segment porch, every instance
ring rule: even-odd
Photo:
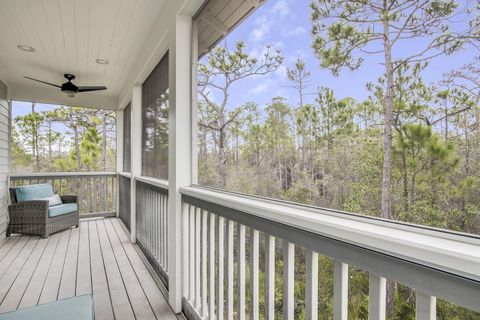
[[[0,239],[0,313],[86,293],[93,293],[96,319],[173,319],[181,316],[190,319],[275,319],[319,319],[325,310],[331,311],[335,320],[348,320],[352,274],[359,275],[368,285],[368,296],[362,296],[366,305],[365,318],[382,320],[387,318],[388,282],[400,285],[409,291],[417,320],[431,320],[437,318],[437,303],[452,303],[474,312],[480,312],[480,236],[438,229],[198,186],[196,73],[198,59],[263,1],[180,1],[151,1],[150,8],[138,0],[134,8],[122,8],[118,16],[126,19],[135,13],[130,33],[126,27],[112,33],[114,48],[123,55],[121,42],[135,49],[124,60],[112,61],[110,70],[89,75],[96,81],[111,80],[112,90],[104,94],[80,95],[69,99],[62,93],[26,82],[16,70],[28,64],[22,59],[11,61],[0,56],[0,65],[15,66],[4,73],[0,67],[0,94],[0,228],[3,233],[7,223],[8,187],[47,182],[60,194],[78,194],[81,219],[80,227],[52,235],[47,239],[16,235]],[[116,168],[114,172],[15,173],[10,171],[11,145],[11,100],[40,101],[55,104],[95,106],[116,111]],[[145,96],[156,103],[168,101],[167,149],[144,152],[145,123],[151,120],[146,118]],[[151,86],[144,85],[155,71],[160,69],[161,99],[144,94]],[[78,4],[84,10],[64,10],[74,21],[89,21],[89,9]],[[113,29],[121,22],[106,20],[108,6],[104,16],[92,30],[104,31],[103,22]],[[39,70],[51,81],[57,81],[60,73],[43,66]],[[92,61],[78,67],[85,75],[99,67]],[[327,278],[329,296],[319,296],[319,283]],[[61,53],[64,48],[54,35],[48,39]],[[89,36],[96,37],[91,43],[101,43],[102,35],[82,34],[86,43]],[[79,59],[88,55],[88,50],[69,51]],[[75,67],[57,62],[48,64],[66,70]],[[168,160],[163,162],[151,155],[157,153]],[[50,19],[61,25],[59,13]],[[157,171],[165,173],[167,177],[154,176]],[[44,57],[55,57],[55,53],[47,52]],[[143,32],[146,36],[135,38],[136,33]],[[318,273],[322,263],[326,274]],[[89,51],[101,51],[100,46]],[[110,8],[118,4],[110,1]]]

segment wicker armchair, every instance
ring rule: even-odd
[[[49,204],[48,200],[34,200],[17,202],[16,192],[16,188],[9,188],[10,196],[12,204],[8,206],[9,218],[10,218],[6,233],[7,238],[13,233],[33,235],[39,235],[45,238],[56,232],[64,230],[73,226],[79,227],[79,215],[78,210],[57,216],[49,217]],[[77,203],[77,196],[73,195],[62,195],[61,198],[63,203]]]

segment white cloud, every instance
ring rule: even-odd
[[[278,41],[272,44],[274,45],[272,47],[275,49],[284,49],[285,46],[283,42],[282,41]]]
[[[286,16],[290,13],[290,9],[289,8],[286,0],[277,0],[277,1],[273,8],[273,12],[279,15],[281,18]]]
[[[275,72],[276,75],[283,81],[287,79],[287,67],[285,65],[281,65]]]
[[[307,31],[304,27],[300,26],[295,27],[297,28],[292,29],[287,32],[286,31],[286,36],[290,37],[294,36],[298,36],[306,33]]]
[[[249,95],[257,95],[265,92],[268,90],[269,86],[267,82],[261,82],[261,83],[257,85],[252,89],[249,91]]]
[[[254,23],[255,27],[252,31],[252,32],[250,36],[251,41],[256,42],[260,41],[267,35],[271,32],[272,22],[272,21],[268,19],[264,14],[256,19]]]

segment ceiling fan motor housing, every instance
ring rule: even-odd
[[[65,83],[62,84],[61,91],[65,93],[70,97],[75,95],[78,91],[78,87],[72,83],[70,82],[70,78],[69,81]]]

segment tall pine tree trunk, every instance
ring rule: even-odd
[[[223,189],[226,187],[227,173],[227,159],[226,142],[225,129],[221,129],[219,132],[219,146],[218,150],[219,154],[219,187]]]
[[[34,156],[35,160],[35,172],[40,172],[40,168],[39,147],[39,128],[38,123],[35,116],[36,114],[35,107],[36,103],[32,101],[31,111],[34,118],[33,122],[32,123],[32,131],[33,135],[32,144],[32,152]]]
[[[52,147],[53,140],[52,136],[52,132],[51,121],[48,121],[48,148],[49,166],[49,171],[53,171],[53,164]]]
[[[389,35],[388,12],[385,12],[383,24],[384,38],[385,66],[387,88],[384,115],[383,152],[382,192],[381,201],[381,217],[387,219],[391,219],[391,190],[392,154],[392,132],[393,110],[393,91],[394,87],[393,78],[393,72],[391,46]],[[394,306],[394,297],[395,283],[387,280],[387,298],[387,308],[389,314],[393,314]],[[387,3],[388,2],[384,2],[386,7]]]
[[[102,169],[104,172],[108,169],[106,167],[107,149],[107,114],[104,110],[103,113],[102,134]],[[107,192],[107,182],[106,178],[102,178],[101,180],[100,187],[103,191],[103,196],[101,196],[99,200],[100,202],[100,208],[103,208],[104,211],[107,211],[106,204]]]
[[[384,123],[383,146],[384,151],[383,158],[382,194],[381,201],[381,218],[391,219],[391,194],[390,189],[392,165],[392,129],[393,107],[393,72],[391,50],[391,45],[389,37],[389,30],[388,21],[384,20],[383,24],[384,28],[384,40],[385,62],[385,67],[387,83],[387,89],[385,102]]]

